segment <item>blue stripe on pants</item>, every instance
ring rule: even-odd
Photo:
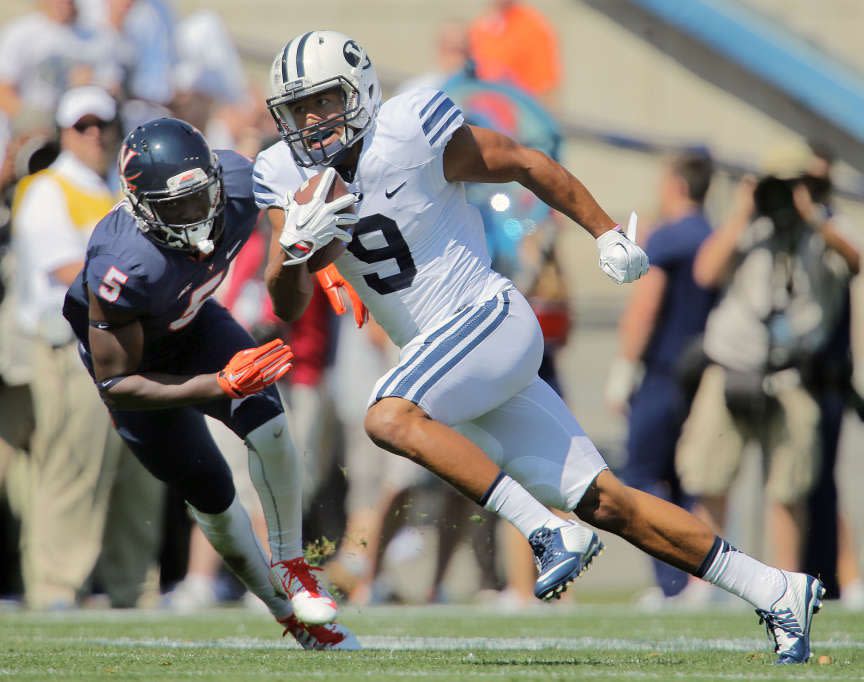
[[[393,370],[390,378],[376,395],[376,400],[381,400],[394,384],[397,380],[397,378],[405,369],[410,367],[421,355],[430,351],[430,345],[441,336],[463,320],[471,312],[471,308],[465,308],[440,328],[433,333],[429,337],[414,354],[410,359]]]
[[[498,296],[484,303],[480,308],[468,309],[439,330],[424,343],[424,348],[420,349],[402,368],[413,366],[394,387],[392,379],[378,394],[377,399],[387,396],[401,397],[413,400],[409,395],[422,380],[427,379],[430,371],[457,346],[493,317],[499,303]],[[493,322],[492,327],[497,327],[506,315],[506,309],[509,305],[509,297],[505,291],[505,313]],[[445,333],[453,329],[458,323],[459,325],[454,331],[433,348],[429,347],[430,343],[435,341]],[[459,354],[459,358],[463,357],[480,342],[473,340]],[[487,334],[485,329],[480,336],[481,341]],[[436,372],[433,382],[439,378],[440,372]],[[468,312],[472,314],[465,320]]]
[[[411,398],[413,402],[418,403],[433,385],[445,374],[462,360],[494,331],[500,326],[509,313],[510,300],[508,292],[506,290],[503,294],[504,305],[492,323],[488,326],[452,358],[435,372],[418,390],[416,394]]]

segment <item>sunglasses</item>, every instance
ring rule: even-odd
[[[82,133],[86,132],[90,127],[96,127],[102,132],[113,125],[114,121],[106,121],[95,116],[88,115],[81,118],[72,126],[77,132]]]

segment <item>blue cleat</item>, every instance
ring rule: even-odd
[[[569,583],[581,575],[589,566],[594,558],[602,552],[604,547],[597,534],[578,524],[572,523],[559,528],[541,527],[532,532],[528,539],[534,554],[538,572],[534,593],[538,599],[546,600],[559,597],[567,588]]]
[[[760,624],[764,623],[769,636],[773,638],[775,645],[774,650],[778,655],[777,664],[797,664],[806,663],[811,656],[810,645],[810,632],[813,615],[818,612],[821,606],[825,588],[819,580],[806,574],[783,571],[787,584],[785,592],[772,606],[770,610],[757,609],[756,613],[760,618]]]

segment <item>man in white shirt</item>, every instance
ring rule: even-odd
[[[20,181],[13,206],[13,250],[18,270],[15,285],[17,325],[32,351],[32,395],[36,426],[33,438],[22,522],[22,571],[28,604],[35,608],[61,608],[74,606],[101,553],[110,492],[115,478],[136,487],[135,502],[142,527],[123,532],[138,548],[137,557],[155,544],[157,524],[158,518],[147,518],[148,500],[158,499],[159,491],[134,458],[129,456],[111,425],[106,409],[91,389],[91,379],[78,358],[74,336],[61,311],[66,290],[83,266],[86,246],[92,228],[111,208],[115,200],[104,180],[114,143],[115,100],[105,91],[92,85],[69,90],[61,97],[55,119],[60,131],[61,154],[49,168]],[[146,561],[122,559],[117,574],[102,578],[115,605],[133,606],[147,567]]]

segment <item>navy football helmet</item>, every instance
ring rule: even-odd
[[[205,256],[211,254],[223,231],[225,199],[221,165],[200,131],[184,121],[171,118],[159,118],[139,126],[127,135],[121,147],[118,160],[119,173],[124,193],[141,229],[154,241],[165,247]]]

